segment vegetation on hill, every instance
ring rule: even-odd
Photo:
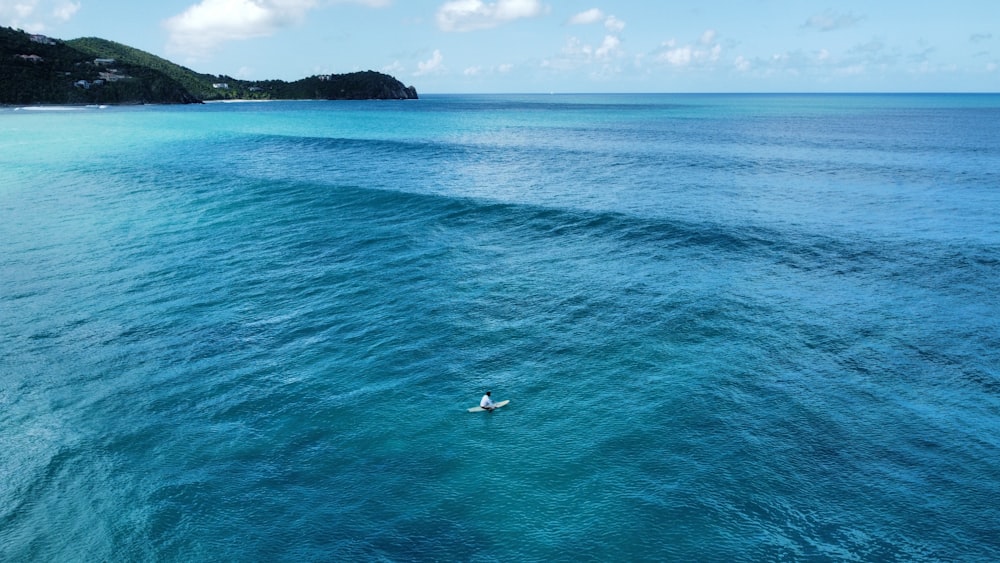
[[[89,37],[65,41],[27,34],[22,31],[0,27],[0,104],[117,104],[140,103],[197,103],[203,101],[241,99],[417,99],[417,92],[391,76],[372,71],[314,76],[291,82],[278,80],[250,81],[199,73],[147,52],[105,39]]]
[[[95,61],[95,57],[71,47],[61,41],[0,27],[0,104],[117,104],[140,103],[191,103],[200,101],[175,80],[152,68],[120,62]]]
[[[66,44],[95,58],[106,58],[137,66],[153,69],[160,72],[181,84],[190,93],[201,100],[212,99],[216,92],[212,87],[213,83],[219,81],[211,75],[201,74],[150,53],[112,41],[94,37],[87,37],[66,41]]]
[[[372,71],[314,76],[291,82],[278,80],[250,81],[236,79],[232,77],[201,74],[149,53],[111,41],[90,37],[67,41],[68,45],[97,57],[114,59],[159,71],[181,84],[190,92],[202,100],[252,99],[417,99],[416,89],[406,87],[393,77]]]

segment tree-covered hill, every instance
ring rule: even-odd
[[[211,84],[218,82],[217,78],[210,75],[197,73],[192,70],[147,52],[112,41],[94,37],[87,37],[66,41],[67,45],[89,54],[93,57],[113,59],[125,63],[148,68],[158,71],[178,82],[192,94],[202,100],[212,99],[216,93]]]
[[[119,61],[102,61],[59,40],[0,27],[0,104],[125,104],[148,103],[191,103],[200,101],[179,83],[155,69]]]
[[[407,87],[391,76],[373,71],[315,76],[289,83],[277,85],[275,94],[284,99],[417,99],[417,93],[413,87]]]
[[[63,41],[0,26],[0,104],[117,104],[140,103],[196,103],[203,101],[236,99],[417,99],[417,92],[391,76],[372,71],[314,76],[291,82],[278,80],[250,81],[199,73],[147,52],[108,40],[92,37]]]
[[[152,54],[116,42],[90,37],[67,41],[68,45],[98,57],[111,58],[157,70],[180,83],[191,93],[203,100],[250,99],[417,99],[416,89],[406,87],[393,77],[372,71],[315,76],[292,82],[278,80],[252,81],[239,80],[228,76],[218,76],[199,73]]]

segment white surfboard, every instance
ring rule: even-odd
[[[493,404],[494,409],[502,407],[506,405],[511,401],[505,400]],[[488,410],[478,406],[468,409],[468,412],[484,412]]]

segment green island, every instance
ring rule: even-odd
[[[318,75],[291,82],[280,80],[250,81],[199,73],[147,52],[108,40],[90,37],[65,41],[0,26],[0,105],[75,104],[186,104],[228,100],[306,100],[418,99],[417,91],[389,75],[373,71]]]

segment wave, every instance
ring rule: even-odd
[[[15,111],[27,111],[50,112],[61,112],[80,111],[84,111],[88,109],[88,107],[74,106],[24,106],[15,108]]]
[[[921,238],[919,233],[872,232],[867,230],[821,232],[811,223],[785,224],[757,220],[758,215],[725,213],[695,207],[703,201],[723,206],[735,194],[742,200],[816,206],[797,193],[782,196],[761,185],[761,174],[778,183],[792,176],[811,180],[810,191],[837,205],[848,195],[859,200],[843,210],[874,213],[881,196],[867,194],[870,183],[929,183],[942,174],[937,170],[907,166],[851,166],[836,162],[826,171],[817,162],[777,156],[760,160],[734,155],[679,155],[672,161],[653,154],[632,153],[596,154],[582,149],[482,146],[468,140],[440,141],[256,134],[212,139],[212,151],[183,151],[187,158],[161,164],[185,191],[197,190],[194,203],[238,211],[265,202],[295,210],[307,218],[343,206],[401,221],[436,221],[457,226],[477,224],[506,231],[520,227],[555,241],[580,237],[614,243],[619,250],[700,248],[714,259],[747,255],[795,270],[842,275],[864,272],[877,276],[916,279],[915,272],[941,266],[951,283],[976,284],[982,275],[998,271],[989,243],[973,239]],[[982,185],[981,174],[955,179],[963,185]],[[708,176],[693,178],[681,169],[693,169]],[[922,203],[913,202],[913,214],[922,213]],[[674,180],[668,174],[676,167],[682,179]],[[902,196],[888,193],[897,206]],[[734,183],[740,177],[748,178],[751,184]],[[94,163],[95,172],[102,170],[106,163]],[[566,162],[589,168],[566,168]]]

